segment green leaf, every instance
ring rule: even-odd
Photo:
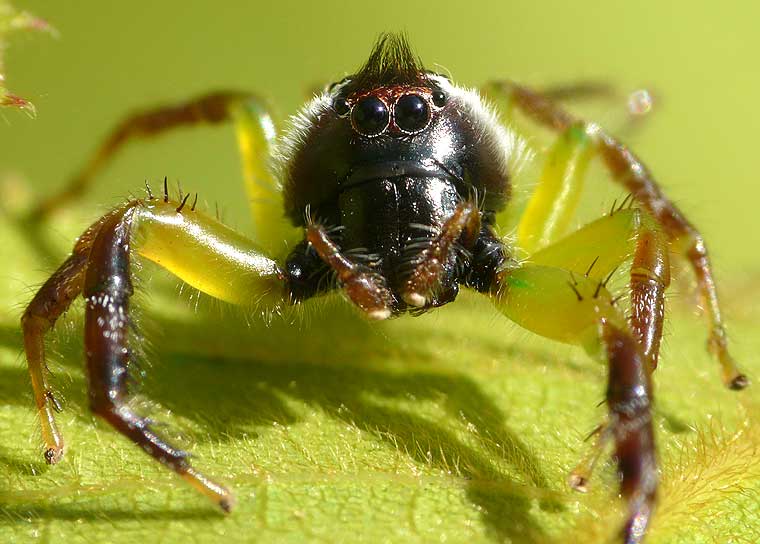
[[[176,288],[174,281],[147,264],[139,274],[139,327],[146,372],[137,405],[168,425],[165,434],[194,453],[196,467],[235,489],[236,511],[225,517],[181,481],[88,412],[81,341],[82,313],[78,306],[58,326],[52,342],[54,379],[66,410],[58,418],[68,449],[63,462],[51,468],[43,464],[18,324],[21,309],[50,270],[29,241],[28,233],[4,214],[0,222],[0,259],[6,264],[0,285],[0,541],[73,542],[198,541],[329,542],[603,542],[619,527],[622,517],[613,462],[607,460],[598,468],[587,496],[572,492],[564,482],[588,446],[583,439],[602,418],[605,371],[577,349],[544,341],[512,326],[478,295],[464,294],[455,303],[420,318],[405,317],[382,324],[367,324],[338,297],[318,301],[267,326],[249,315]],[[760,430],[756,389],[735,393],[722,388],[717,365],[704,351],[705,323],[691,314],[689,295],[671,296],[672,312],[657,382],[656,428],[662,469],[661,501],[648,543],[757,542],[760,537]],[[757,306],[745,302],[757,298],[760,282],[722,285],[736,355],[752,377],[758,375]],[[49,228],[60,252],[90,220],[72,213]]]

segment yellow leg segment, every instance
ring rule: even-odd
[[[591,222],[558,242],[531,255],[529,259],[531,263],[563,268],[581,274],[588,273],[587,277],[602,281],[610,272],[635,254],[638,241],[643,236],[651,237],[651,242],[646,242],[653,253],[652,261],[657,264],[653,271],[631,271],[653,274],[667,284],[670,280],[669,256],[667,238],[655,221],[647,212],[637,209],[619,211]]]
[[[622,328],[628,328],[625,319],[614,307],[610,293],[594,279],[581,276],[573,280],[568,270],[554,267],[531,264],[526,264],[518,268],[504,271],[499,277],[499,290],[494,300],[496,307],[511,320],[524,328],[545,337],[562,342],[584,346],[594,343],[598,336],[598,323],[604,318]]]
[[[275,261],[266,256],[261,247],[233,230],[200,212],[186,209],[177,213],[176,204],[154,200],[142,201],[135,209],[132,230],[135,248],[137,253],[158,264],[190,285],[215,298],[239,305],[263,304],[266,308],[277,308],[286,300],[282,275]]]
[[[241,157],[245,185],[254,225],[254,236],[263,247],[271,252],[285,246],[285,242],[297,242],[301,233],[288,222],[283,211],[282,190],[271,169],[271,160],[276,131],[274,122],[267,110],[259,100],[248,98],[231,104],[230,109],[232,117],[235,121],[238,144]]]
[[[590,279],[606,286],[610,276],[624,261],[631,260],[629,289],[630,295],[630,328],[642,347],[653,371],[657,364],[664,317],[664,293],[670,283],[669,249],[667,238],[650,215],[641,209],[618,211],[589,224],[555,244],[548,247],[531,256],[530,263],[562,268],[574,273],[571,281],[575,282],[578,275]]]
[[[592,139],[582,124],[574,124],[564,131],[550,151],[542,173],[535,190],[520,221],[517,232],[517,245],[530,254],[558,240],[567,230],[578,205],[588,164],[594,150]]]

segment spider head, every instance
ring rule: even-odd
[[[280,162],[285,191],[286,213],[296,225],[303,224],[304,210],[308,205],[315,216],[334,224],[344,224],[340,201],[342,196],[355,188],[381,180],[398,180],[404,178],[444,180],[462,199],[476,193],[483,198],[486,210],[503,208],[508,196],[508,168],[516,147],[515,138],[498,123],[495,115],[482,101],[477,92],[458,87],[445,77],[425,69],[403,35],[387,34],[380,37],[365,64],[356,72],[331,85],[292,119],[291,129],[284,142]]]
[[[402,36],[386,35],[381,37],[366,63],[355,73],[330,86],[295,117],[282,157],[286,212],[295,225],[305,225],[304,209],[320,224],[336,227],[335,241],[342,250],[367,259],[400,301],[404,298],[405,282],[425,247],[430,245],[462,201],[477,195],[484,222],[489,222],[508,199],[508,160],[515,148],[513,140],[476,92],[457,87],[444,77],[425,69]],[[446,256],[437,296],[426,301],[432,306],[452,301],[466,266],[466,252],[451,252]]]

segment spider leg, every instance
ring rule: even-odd
[[[21,319],[26,355],[36,404],[39,414],[45,452],[44,456],[47,463],[55,465],[63,456],[64,444],[56,425],[54,411],[61,411],[48,380],[49,372],[46,363],[44,337],[45,333],[52,328],[61,314],[65,312],[72,302],[82,291],[86,266],[93,239],[108,216],[105,216],[92,225],[77,241],[71,255],[48,280],[44,283],[26,309]]]
[[[579,202],[588,165],[593,153],[592,141],[581,124],[572,124],[563,131],[555,144],[550,150],[538,182],[518,225],[517,234],[517,245],[529,254],[558,240],[568,230]]]
[[[596,281],[605,288],[611,274],[628,259],[632,257],[629,286],[631,301],[630,327],[650,362],[650,371],[657,366],[664,316],[664,294],[670,283],[670,265],[667,239],[654,220],[647,212],[637,209],[627,209],[598,219],[559,241],[530,256],[530,263],[561,268],[573,272],[572,281],[579,276]]]
[[[403,286],[402,296],[405,302],[411,306],[418,307],[423,307],[433,300],[436,291],[440,286],[440,281],[444,268],[454,244],[463,237],[464,246],[469,248],[475,244],[481,229],[481,223],[480,212],[475,202],[466,201],[458,204],[454,212],[443,224],[440,232],[430,242],[416,259],[416,264],[410,275]]]
[[[673,247],[689,260],[697,279],[699,291],[705,307],[710,327],[708,348],[717,358],[721,366],[723,382],[732,389],[743,389],[749,382],[746,376],[741,373],[729,352],[727,339],[708,253],[705,243],[700,233],[664,194],[644,164],[626,147],[599,127],[576,119],[542,94],[520,85],[507,81],[498,81],[490,84],[484,89],[485,94],[501,97],[539,123],[557,131],[568,131],[574,126],[581,126],[591,140],[594,153],[601,157],[614,180],[626,187],[648,212],[652,215],[671,241]]]
[[[647,361],[647,371],[651,373],[656,368],[662,335],[664,314],[664,294],[670,282],[669,252],[666,237],[649,214],[640,209],[626,209],[599,219],[583,227],[571,235],[531,256],[530,263],[566,269],[571,273],[570,282],[576,282],[578,278],[591,279],[606,288],[609,278],[619,266],[632,257],[629,273],[629,290],[631,301],[630,329],[642,349]],[[598,458],[612,434],[609,424],[604,422],[598,429],[596,440],[589,453],[571,473],[570,483],[573,488],[584,491]]]
[[[607,83],[601,81],[587,80],[573,81],[562,84],[545,87],[541,90],[542,94],[555,101],[564,101],[597,100],[603,99],[610,100],[620,100],[619,94],[614,87]]]
[[[586,493],[588,489],[588,483],[593,473],[595,467],[608,442],[612,438],[611,427],[608,421],[606,421],[598,426],[588,438],[594,437],[595,439],[593,444],[586,454],[571,472],[568,481],[569,486],[579,492]]]
[[[85,320],[85,351],[91,409],[121,433],[143,448],[146,452],[173,470],[226,511],[232,506],[232,497],[226,489],[203,476],[190,465],[186,453],[172,446],[155,432],[150,421],[135,414],[130,408],[129,375],[133,356],[128,342],[129,304],[132,293],[131,262],[133,254],[139,254],[159,264],[189,284],[219,299],[242,305],[260,305],[274,312],[288,300],[287,278],[274,261],[266,257],[256,245],[225,226],[182,204],[155,199],[132,201],[108,214],[90,228],[79,240],[72,255],[41,289],[22,317],[26,351],[38,406],[41,414],[48,463],[57,461],[62,453],[62,443],[46,395],[49,389],[44,378],[43,334],[81,291],[86,301]]]
[[[352,302],[364,312],[367,317],[374,320],[380,320],[388,318],[392,314],[393,296],[381,276],[365,266],[351,261],[330,238],[326,230],[323,226],[311,222],[306,228],[306,240],[316,252],[321,260],[334,270],[346,294]]]
[[[615,442],[615,450],[621,481],[621,491],[629,510],[622,532],[626,543],[640,543],[652,514],[656,500],[657,476],[654,440],[650,411],[652,396],[648,359],[629,327],[624,316],[615,308],[612,296],[598,280],[581,274],[571,283],[567,269],[530,264],[504,270],[497,274],[491,293],[494,304],[502,313],[519,325],[543,336],[560,341],[583,346],[591,356],[607,364],[608,368],[607,402],[609,413],[608,431]]]
[[[278,247],[289,228],[281,214],[281,198],[277,183],[269,168],[269,159],[276,133],[275,125],[264,101],[252,94],[235,91],[220,91],[195,98],[180,104],[166,105],[129,115],[114,127],[108,136],[79,171],[71,177],[61,191],[46,198],[31,212],[30,218],[37,221],[47,218],[68,203],[84,193],[87,189],[124,147],[132,141],[153,138],[177,128],[205,124],[218,124],[233,121],[235,125],[247,194],[255,224],[257,241],[268,249]]]

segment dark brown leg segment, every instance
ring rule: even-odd
[[[653,229],[641,229],[638,234],[631,270],[630,285],[631,307],[630,323],[633,334],[638,339],[650,366],[650,372],[656,368],[658,361],[663,329],[665,307],[664,294],[670,283],[670,267],[667,245],[663,243],[661,234]]]
[[[475,202],[463,202],[458,205],[452,215],[444,223],[439,234],[432,239],[430,243],[419,255],[415,260],[415,266],[410,276],[405,283],[402,296],[407,304],[414,307],[423,307],[433,299],[436,290],[440,285],[440,280],[450,253],[455,243],[462,238],[465,246],[470,249],[474,246],[480,231],[480,213]]]
[[[656,220],[673,243],[675,248],[688,259],[697,277],[699,290],[710,324],[708,347],[721,363],[723,382],[732,389],[742,389],[748,385],[748,379],[739,370],[727,347],[727,339],[707,250],[702,236],[675,205],[665,196],[644,164],[625,146],[596,126],[588,125],[588,130],[595,135],[597,149],[615,180],[625,186]],[[508,96],[515,106],[538,122],[557,131],[563,131],[578,121],[545,96],[528,88],[509,82],[500,82],[491,83],[486,90]]]
[[[733,358],[728,351],[727,337],[723,323],[718,297],[707,249],[702,236],[673,203],[666,198],[643,163],[624,146],[609,135],[599,132],[600,151],[608,167],[618,181],[625,185],[655,218],[672,241],[676,249],[688,259],[696,275],[699,291],[710,325],[708,349],[720,361],[724,383],[732,389],[739,390],[745,388],[749,383],[747,377],[740,372]]]
[[[314,224],[307,226],[306,239],[323,261],[336,272],[337,277],[350,300],[363,311],[370,319],[379,320],[385,319],[391,315],[393,303],[393,297],[382,277],[370,270],[365,266],[352,262],[341,252],[339,247],[331,240],[324,227]]]
[[[156,136],[181,126],[189,126],[201,124],[216,124],[228,121],[231,115],[230,106],[246,99],[252,99],[251,95],[234,91],[223,91],[202,96],[178,105],[162,107],[131,115],[118,124],[80,171],[70,179],[62,191],[43,200],[31,213],[31,219],[40,220],[48,216],[83,193],[96,177],[116,155],[121,148],[131,141]]]
[[[132,294],[130,266],[130,231],[136,204],[130,204],[107,217],[92,244],[84,283],[83,294],[86,300],[85,334],[86,367],[89,380],[89,397],[92,410],[152,456],[176,472],[197,489],[213,500],[226,512],[232,507],[232,495],[223,487],[207,479],[192,468],[187,459],[187,454],[167,443],[153,431],[148,421],[132,412],[129,406],[128,380],[132,355],[128,344],[129,320],[129,300]]]
[[[91,226],[77,241],[71,255],[43,285],[29,304],[21,318],[24,340],[24,344],[36,405],[39,413],[43,441],[45,449],[44,455],[47,463],[52,464],[57,463],[63,455],[64,443],[55,423],[54,411],[60,411],[61,407],[55,398],[48,382],[48,371],[45,355],[44,335],[52,328],[57,320],[68,308],[73,300],[82,292],[86,266],[93,240],[110,215],[106,215]]]
[[[609,431],[614,438],[616,455],[621,482],[621,491],[628,504],[628,516],[622,531],[625,544],[641,543],[651,518],[655,504],[658,481],[653,431],[650,411],[652,398],[650,376],[646,359],[636,341],[630,334],[604,321],[602,325],[602,339],[609,363],[607,402],[610,415]]]

